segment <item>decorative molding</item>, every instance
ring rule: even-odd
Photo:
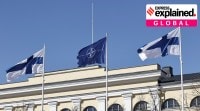
[[[11,106],[5,106],[4,109],[4,111],[12,111],[13,109],[13,107]]]
[[[89,70],[100,69],[101,67],[97,65],[98,66],[92,66],[77,68],[65,70],[60,70],[56,71],[48,72],[45,73],[46,76],[51,75],[55,75],[59,74],[66,73],[76,72]],[[35,76],[37,77],[38,76],[42,76],[42,74],[36,74]]]
[[[164,84],[160,85],[160,90],[163,91],[177,90],[180,90],[181,89],[180,84],[181,83],[176,83],[172,84],[165,84],[167,85]],[[187,88],[193,88],[193,86],[199,86],[199,84],[191,83],[184,83],[183,85],[184,89]]]
[[[81,99],[72,99],[72,102],[74,106],[73,109],[76,111],[81,111]]]
[[[75,99],[77,98],[81,98],[82,100],[100,98],[105,96],[105,92],[104,91],[102,92],[91,93],[75,95],[65,96],[54,97],[48,98],[44,98],[44,104],[47,104],[53,101],[62,102],[70,101],[74,101],[74,102],[80,99]],[[138,94],[150,93],[149,92],[149,87],[141,87],[141,88],[125,89],[121,90],[117,90],[109,91],[108,93],[108,97],[122,96],[123,94],[127,94],[132,93],[133,95]],[[24,100],[18,101],[14,101],[10,102],[0,103],[0,108],[2,108],[6,106],[19,106],[20,103],[22,107],[22,104],[31,104],[40,105],[41,103],[41,98],[38,99],[32,99],[25,101]],[[156,87],[152,87],[152,89],[156,89]]]
[[[62,82],[58,82],[50,84],[46,83],[45,86],[45,92],[52,91],[51,93],[55,93],[55,91],[61,91],[72,90],[69,88],[73,88],[75,87],[79,89],[84,87],[87,86],[87,88],[94,87],[101,85],[103,86],[105,84],[106,80],[105,81],[105,76],[100,76],[102,77],[96,77],[83,79],[68,81]],[[139,80],[147,80],[151,78],[151,79],[155,80],[159,77],[161,72],[158,70],[154,71],[151,71],[131,73],[125,73],[114,75],[112,75],[108,76],[109,82],[107,83],[112,84],[119,84],[123,82],[131,82],[135,82]],[[21,97],[22,96],[28,96],[36,94],[40,94],[41,90],[41,85],[29,85],[31,86],[23,87],[17,87],[9,89],[4,89],[0,91],[0,98],[11,98],[17,96]],[[61,102],[70,101],[74,99],[74,98],[89,99],[95,99],[96,97],[100,97],[105,96],[105,92],[103,91],[101,92],[89,93],[81,94],[66,96],[44,98],[44,104],[47,104],[53,101]],[[129,92],[135,94],[148,93],[148,87],[140,87],[142,88],[122,89],[109,91],[108,94],[109,97],[120,96],[125,93]],[[18,103],[23,104],[27,104],[32,103],[36,105],[37,105],[41,104],[41,100],[42,99],[38,98],[36,99],[32,99],[24,101],[24,100],[8,102],[0,103],[0,108],[4,108],[3,107],[8,105],[19,106]]]
[[[124,93],[126,94],[122,94],[122,97],[126,99],[127,98],[132,98],[133,94],[131,93]]]
[[[77,98],[79,99],[73,99],[71,100],[73,104],[80,104],[81,103],[81,99]]]
[[[57,82],[52,84],[45,83],[45,91],[53,90],[57,91],[54,89],[66,90],[70,90],[71,87],[77,87],[77,89],[81,88],[85,86],[92,86],[100,84],[104,84],[106,81],[104,76],[100,76],[102,77],[93,77],[92,79],[90,78],[75,80],[68,81],[62,82]],[[135,82],[140,79],[145,80],[149,80],[147,79],[153,78],[156,80],[160,75],[161,72],[159,71],[155,71],[153,72],[138,73],[132,74],[134,73],[121,74],[108,76],[109,81],[107,82],[110,84],[116,82],[120,83],[121,81],[125,81],[125,82],[129,80],[133,82],[135,81]],[[31,94],[36,94],[40,92],[41,90],[41,85],[39,84],[37,85],[25,87],[18,87],[9,89],[1,90],[0,93],[0,98],[9,97],[14,96],[18,94],[22,95],[23,93],[24,95]]]
[[[104,96],[99,96],[101,97],[97,97],[96,100],[99,101],[105,101],[106,99],[106,97]]]
[[[51,101],[53,102],[48,102],[48,105],[53,106],[57,105],[59,103],[56,101]]]

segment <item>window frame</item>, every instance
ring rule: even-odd
[[[64,108],[59,111],[72,111],[68,108]]]
[[[119,104],[115,103],[115,104],[110,105],[108,109],[108,111],[116,111],[115,107],[118,107],[117,111],[124,111],[123,107]],[[113,106],[114,108],[115,109],[112,108]],[[110,109],[111,108],[113,109]]]
[[[180,106],[176,99],[170,98],[168,99],[167,99],[163,102],[162,107],[162,109],[175,109],[180,108]],[[172,105],[171,103],[172,101]]]
[[[200,107],[200,96],[197,96],[195,97],[191,100],[190,107]],[[192,103],[196,102],[195,103],[195,104]]]
[[[83,111],[90,111],[89,107],[90,108],[93,108],[95,110],[93,111],[97,111],[97,109],[93,106],[87,106],[86,109],[85,107]]]
[[[136,103],[134,107],[133,111],[148,111],[148,107],[147,109],[148,105],[148,102],[144,101],[140,101]],[[139,109],[142,108],[141,105],[144,105],[145,103],[145,109]],[[140,106],[138,110],[137,107],[139,106]]]

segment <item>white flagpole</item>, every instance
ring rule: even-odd
[[[108,47],[107,49],[108,45],[108,35],[106,32],[106,111],[108,110]]]
[[[180,50],[180,57],[179,55],[180,59],[179,57],[180,61],[180,65],[181,75],[181,111],[184,111],[184,95],[183,82],[183,67],[182,54],[182,45],[181,41],[182,43],[181,37],[182,39],[181,34],[181,32],[178,33],[180,33],[179,44],[180,42],[180,47],[179,52]],[[181,31],[179,26],[178,30]]]
[[[93,16],[94,4],[94,0],[92,0],[92,19],[91,17],[92,21],[92,43],[93,45],[94,37],[94,22],[93,24],[94,20],[94,16],[93,18],[94,14]]]
[[[179,37],[180,46],[180,63],[181,77],[181,93],[182,91],[181,98],[182,100],[181,111],[184,111],[184,94],[183,81],[183,68],[182,55],[182,45],[181,41],[182,43],[181,37],[182,39],[181,35],[181,31],[180,34],[180,39]],[[179,30],[180,32],[180,28],[179,26]]]
[[[46,53],[45,46],[44,44],[44,50],[43,48],[44,52],[43,63],[43,67],[42,80],[42,97],[41,106],[41,110],[44,111],[44,80],[45,82],[44,77],[45,65],[44,61],[45,57],[45,51]]]

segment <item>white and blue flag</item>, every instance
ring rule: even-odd
[[[45,49],[44,48],[35,53],[31,56],[28,58],[24,60],[23,60],[7,70],[6,73],[7,71],[7,82],[10,82],[25,74],[29,74],[44,73],[44,64],[43,62]]]
[[[180,27],[178,28],[177,28],[173,30],[167,34],[147,44],[137,50],[138,53],[140,58],[144,61],[145,59],[150,58],[163,57],[167,55],[180,55],[179,44],[180,46],[179,42],[179,38],[181,37],[180,31]]]

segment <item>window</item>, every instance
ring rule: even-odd
[[[168,99],[163,103],[162,108],[162,109],[171,108],[175,108],[179,107],[179,106],[178,102],[174,99]]]
[[[198,96],[193,99],[192,100],[190,106],[191,107],[200,107],[200,96]]]
[[[147,105],[148,103],[144,101],[142,101],[138,102],[135,106],[134,111],[147,111]]]
[[[72,111],[70,109],[66,108],[65,108],[60,111]]]
[[[15,110],[13,111],[24,111],[26,109],[22,107],[17,107],[13,109]]]
[[[83,110],[86,111],[98,111],[94,108],[96,107],[90,106],[87,107]]]
[[[108,109],[108,111],[123,111],[123,107],[122,109],[121,105],[117,104],[115,104],[111,105]]]

